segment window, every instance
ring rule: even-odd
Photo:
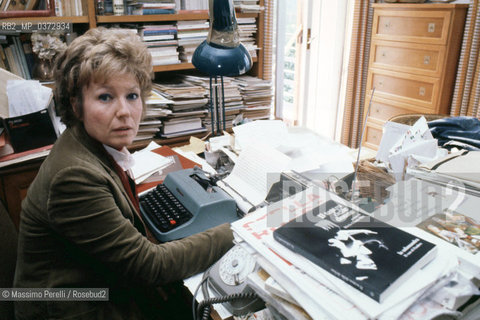
[[[338,107],[342,105],[344,82],[343,74],[346,74],[347,50],[349,46],[349,23],[354,1],[348,0],[329,1],[325,0],[279,0],[277,7],[276,96],[276,116],[281,118],[290,123],[306,127],[318,133],[331,138],[339,138],[343,108]]]

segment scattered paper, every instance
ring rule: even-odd
[[[397,181],[403,180],[406,166],[407,166],[409,158],[415,155],[421,156],[425,159],[434,159],[437,154],[438,144],[436,139],[431,140],[427,140],[419,141],[416,143],[409,144],[405,147],[400,149],[401,150],[397,152],[392,154],[388,158],[395,177]]]
[[[384,131],[377,155],[376,159],[389,164],[394,176],[397,181],[405,179],[406,168],[416,167],[423,162],[431,161],[445,154],[438,146],[437,140],[433,138],[426,120],[422,115],[413,126],[408,126],[392,122],[387,122],[384,127]]]
[[[390,149],[395,145],[395,143],[401,139],[410,127],[407,125],[389,121],[384,124],[382,139],[379,146],[378,152],[377,150],[376,160],[384,162],[388,162],[388,158]]]
[[[395,153],[399,152],[417,142],[424,140],[429,140],[434,139],[430,131],[427,123],[425,117],[421,116],[415,123],[415,124],[408,129],[399,141],[398,140],[390,150],[390,153]]]

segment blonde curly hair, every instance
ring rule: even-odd
[[[108,29],[100,27],[89,30],[84,34],[76,39],[62,52],[57,56],[54,66],[55,92],[55,98],[59,115],[63,123],[68,127],[80,122],[83,112],[83,102],[82,89],[87,88],[92,83],[103,83],[120,74],[132,74],[139,83],[143,105],[145,106],[145,100],[151,91],[153,74],[152,59],[150,54],[138,35],[124,29]],[[73,101],[76,106],[76,113],[73,109]]]

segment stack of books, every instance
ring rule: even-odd
[[[135,6],[135,14],[145,15],[166,14],[172,14],[176,13],[176,6],[174,0],[144,0],[140,1],[136,1]]]
[[[157,135],[157,137],[164,138],[169,138],[203,132],[207,131],[203,125],[203,119],[206,114],[206,104],[208,103],[207,90],[202,86],[196,85],[185,81],[180,78],[176,78],[169,82],[155,83],[154,86],[164,96],[172,102],[167,105],[172,112],[167,117],[162,118],[163,124],[162,130]]]
[[[234,78],[228,77],[223,77],[224,89],[225,115],[225,120],[226,128],[231,128],[233,125],[233,121],[237,115],[241,112],[244,107],[241,94],[237,84]],[[206,90],[209,90],[210,82],[210,77],[200,76],[184,75],[183,78],[184,80],[193,84],[199,85],[203,86]],[[211,114],[209,109],[208,111],[208,116],[204,119],[204,124],[207,128],[211,128]]]
[[[0,68],[10,71],[15,74],[26,80],[32,79],[32,75],[34,66],[34,54],[32,50],[32,46],[28,38],[24,35],[7,37],[6,35],[0,35]]]
[[[55,16],[64,16],[66,17],[71,16],[80,16],[87,15],[88,8],[87,7],[87,1],[75,0],[54,0],[55,10]],[[26,10],[32,10],[35,7],[41,7],[41,1],[37,0],[31,0],[27,2],[28,5],[26,8]],[[32,8],[28,9],[28,6]]]
[[[232,224],[232,228],[238,238],[244,241],[243,245],[253,252],[259,265],[276,281],[298,306],[313,318],[344,319],[397,319],[454,268],[455,263],[449,262],[448,254],[436,254],[440,249],[436,245],[417,236],[391,226],[387,226],[337,200],[329,200],[308,188],[301,196],[297,195],[263,208]],[[285,224],[291,218],[290,224]]]
[[[176,26],[169,24],[165,25],[144,25],[140,31],[140,34],[148,49],[152,56],[152,61],[153,65],[161,65],[176,64],[180,63],[178,50],[178,42],[175,38],[177,31]]]
[[[241,76],[235,78],[240,90],[243,101],[244,107],[242,110],[243,117],[251,120],[266,119],[270,118],[271,114],[271,108],[273,101],[273,91],[271,82],[256,77],[248,76]]]
[[[480,239],[478,235],[480,224],[474,213],[480,201],[477,197],[466,197],[463,193],[455,194],[431,185],[417,186],[410,183],[400,184],[392,202],[385,205],[385,211],[377,211],[371,214],[319,186],[310,185],[294,194],[259,207],[260,200],[269,198],[247,179],[253,172],[257,172],[264,162],[274,162],[281,157],[274,152],[278,150],[248,152],[254,147],[250,144],[240,155],[228,179],[229,187],[235,190],[258,209],[231,225],[237,242],[255,257],[258,266],[269,275],[263,277],[256,273],[248,276],[248,283],[258,291],[267,304],[276,306],[287,319],[430,319],[440,314],[453,314],[478,291],[475,281],[480,275]],[[426,210],[426,202],[435,203],[437,210],[431,212]],[[454,203],[462,196],[462,204]],[[257,173],[255,178],[267,175]]]
[[[257,31],[256,18],[238,18],[237,16],[237,20],[240,36],[240,41],[246,48],[249,52],[252,58],[257,57],[257,50],[259,50],[256,43],[255,35]]]
[[[180,8],[176,7],[180,10],[189,10],[187,11],[196,10],[209,10],[209,1],[207,0],[177,0],[177,4],[178,2]]]
[[[259,1],[257,0],[234,0],[234,5],[236,9],[237,10],[242,13],[260,13],[263,9],[264,11],[264,7],[259,5]]]
[[[194,20],[190,21],[177,21],[177,34],[180,56],[181,61],[191,63],[192,57],[195,50],[207,37],[209,28],[209,24],[207,20]]]
[[[140,124],[139,129],[134,141],[147,140],[151,140],[159,132],[162,125],[161,118],[167,117],[171,112],[167,105],[173,102],[167,99],[160,94],[155,88],[153,88],[149,98],[146,101],[146,106],[145,115]]]

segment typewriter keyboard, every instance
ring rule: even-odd
[[[165,185],[161,184],[140,198],[140,205],[144,212],[161,232],[167,232],[183,224],[191,219],[192,215],[176,198]]]

